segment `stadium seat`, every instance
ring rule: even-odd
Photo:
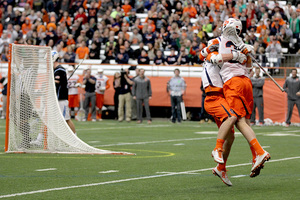
[[[113,59],[109,61],[111,65],[112,64],[117,64],[115,60]]]

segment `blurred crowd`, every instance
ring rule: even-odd
[[[255,51],[260,54],[268,53],[276,57],[282,52],[282,48],[287,48],[289,53],[300,53],[299,48],[300,41],[299,37],[300,29],[300,0],[289,1],[283,6],[278,1],[257,0],[259,1],[233,0],[193,0],[182,1],[176,0],[62,0],[20,0],[16,1],[8,0],[1,0],[0,5],[0,17],[1,21],[0,28],[0,52],[2,61],[8,61],[8,43],[40,45],[50,46],[60,54],[60,62],[74,63],[76,59],[101,59],[103,63],[108,63],[112,60],[118,63],[127,64],[131,58],[141,64],[148,64],[152,62],[157,65],[193,65],[199,63],[198,54],[200,50],[206,46],[209,39],[220,35],[223,21],[231,17],[240,19],[243,24],[242,37],[246,43],[254,45]],[[140,13],[146,14],[145,18],[138,17]],[[280,64],[280,58],[275,66]],[[261,56],[261,60],[266,59]]]

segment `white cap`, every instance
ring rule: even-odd
[[[71,66],[68,66],[67,71],[73,71],[75,69]]]
[[[102,68],[101,68],[100,68],[97,70],[99,73],[104,71],[103,70]]]

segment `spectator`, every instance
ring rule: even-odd
[[[157,44],[158,43],[152,44],[153,43],[149,43],[147,44],[148,48],[148,55],[149,59],[153,61],[155,57],[155,52],[156,50],[153,45]]]
[[[274,62],[274,67],[280,67],[281,61],[281,54],[282,48],[280,42],[278,41],[276,36],[271,36],[270,39],[271,40],[269,44],[266,49],[266,52],[269,53],[269,58],[277,60],[278,61]],[[277,73],[280,71],[277,69],[276,68],[275,73]],[[272,71],[271,71],[272,73],[274,72]]]
[[[274,21],[271,26],[271,30],[270,28],[271,32],[271,35],[276,35],[280,33],[280,28],[281,30],[282,25],[279,24],[280,18],[276,17],[275,16]]]
[[[144,36],[143,40],[144,44],[148,45],[146,44],[150,43],[154,44],[155,39],[155,35],[156,34],[152,33],[152,27],[150,26],[148,26],[147,31],[144,35]]]
[[[92,121],[95,122],[96,120],[96,98],[95,89],[96,79],[95,77],[91,75],[91,70],[89,67],[86,71],[86,73],[83,80],[83,85],[85,85],[85,96],[84,103],[85,117],[83,121],[87,121],[88,119],[89,110],[89,106],[91,103]]]
[[[138,58],[141,54],[142,50],[144,50],[144,43],[142,42],[140,43],[139,44],[139,48],[134,51],[134,59],[138,59]]]
[[[122,8],[124,12],[125,16],[128,16],[128,13],[131,11],[132,7],[133,6],[129,5],[129,0],[125,0],[124,5],[123,4]]]
[[[183,45],[180,49],[179,58],[178,56],[177,64],[180,65],[189,65],[190,60],[187,54],[186,55],[186,50],[184,46]]]
[[[114,95],[114,112],[115,116],[114,114],[116,120],[118,120],[118,112],[119,100],[119,96],[121,87],[121,83],[120,81],[121,79],[119,71],[118,73],[117,71],[114,75],[113,85],[114,87],[115,92]]]
[[[162,52],[163,51],[160,50],[156,51],[156,55],[154,59],[154,64],[157,65],[164,65],[165,61],[164,56],[163,58]]]
[[[144,9],[145,9],[144,5],[144,1],[142,0],[136,0],[135,7],[137,13],[144,13]]]
[[[80,45],[81,43],[81,45],[78,49],[77,47],[76,54],[76,59],[87,59],[89,54],[89,49],[86,45],[86,42],[85,41],[81,41]]]
[[[80,20],[79,21],[83,23],[81,24],[86,24],[88,21],[88,19],[85,13],[84,12],[84,8],[82,7],[80,7],[78,11],[78,13],[75,17],[74,19],[76,20]]]
[[[139,56],[138,60],[138,64],[150,64],[150,60],[147,54],[146,50],[142,50],[141,55],[142,56]]]
[[[98,69],[98,73],[96,77],[97,81],[96,79],[96,106],[98,109],[97,113],[97,117],[99,121],[102,121],[102,108],[104,104],[104,95],[105,91],[109,89],[110,86],[108,77],[104,75],[103,74],[103,70],[104,69],[100,68]]]
[[[172,122],[175,123],[177,117],[178,123],[181,123],[181,107],[182,97],[185,92],[186,88],[186,84],[183,78],[181,77],[180,76],[180,71],[179,69],[175,69],[174,72],[175,76],[168,81],[167,86],[167,91],[169,94],[171,99],[172,117]]]
[[[10,40],[7,36],[7,33],[3,33],[1,38],[0,39],[0,52],[2,53],[4,50],[5,46],[8,46],[10,42]]]
[[[64,62],[67,63],[75,63],[76,54],[75,54],[71,45],[67,46],[67,51],[64,55]]]
[[[188,6],[183,9],[183,14],[186,13],[188,13],[189,17],[192,18],[196,18],[197,12],[195,8],[195,7],[192,6],[190,1],[188,1],[187,4]]]
[[[298,16],[297,18],[297,13],[295,12],[294,11],[291,15],[291,17],[289,21],[290,27],[293,33],[293,36],[295,39],[296,37],[299,42],[300,25],[300,20]]]
[[[257,108],[259,115],[259,124],[261,127],[264,123],[264,109],[263,92],[263,88],[265,81],[265,79],[264,78],[260,76],[260,68],[256,67],[258,68],[255,68],[255,73],[252,72],[250,75],[253,89],[253,108],[251,116],[251,121],[250,119],[251,125],[255,125],[256,112],[256,108]]]
[[[139,75],[138,77],[134,79],[134,83],[132,88],[133,98],[134,99],[136,99],[137,103],[137,123],[141,123],[142,121],[143,107],[143,103],[146,111],[146,117],[149,125],[150,123],[151,125],[151,117],[150,113],[149,100],[151,99],[152,95],[151,83],[149,78],[145,77],[145,71],[144,69],[140,69],[139,71]]]
[[[175,49],[173,48],[171,48],[171,52],[169,56],[168,55],[165,61],[165,65],[173,65],[177,63],[178,58],[175,54]]]
[[[286,33],[286,29],[284,28],[283,27],[280,31],[280,33],[277,37],[279,41],[280,42],[282,47],[285,48],[289,48],[289,44],[290,44],[292,38],[291,37],[291,36]]]
[[[129,55],[129,59],[130,58],[134,59],[134,52],[132,48],[131,47],[130,42],[126,40],[124,43],[125,51],[125,53]]]
[[[125,53],[125,46],[121,46],[120,49],[120,53],[117,54],[116,58],[116,62],[119,64],[128,64],[129,58],[129,57],[127,53]]]
[[[89,59],[100,59],[100,52],[98,48],[97,47],[96,43],[94,42],[93,41],[92,46],[90,50],[88,58],[89,56]]]
[[[168,49],[169,47],[170,49],[173,48],[176,50],[179,50],[180,46],[180,35],[179,37],[178,32],[173,32],[173,33],[169,41]]]
[[[292,71],[292,76],[287,78],[283,86],[284,89],[287,94],[288,98],[288,107],[286,121],[286,126],[289,127],[291,123],[291,119],[294,105],[296,104],[296,105],[298,109],[299,116],[300,118],[300,80],[298,75],[297,77],[297,71],[298,70],[294,69]]]
[[[139,34],[138,29],[139,28],[134,27],[133,32],[133,33],[130,37],[129,41],[134,45],[135,44],[140,44],[138,43],[142,42],[143,39],[141,34]]]
[[[25,36],[27,33],[28,32],[32,29],[31,28],[32,25],[29,17],[26,17],[25,22],[26,23],[22,24],[22,32]]]
[[[127,69],[123,71],[121,71],[121,85],[119,97],[119,101],[118,116],[118,121],[121,122],[124,120],[124,106],[126,106],[126,121],[129,122],[131,121],[131,86],[133,83],[132,79],[131,81],[128,75],[129,73],[128,69]]]
[[[204,21],[203,30],[204,31],[207,33],[211,33],[212,31],[212,24],[210,22],[208,17],[206,17]]]

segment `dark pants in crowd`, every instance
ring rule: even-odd
[[[181,123],[182,118],[181,117],[181,107],[180,103],[182,102],[182,96],[171,96],[171,100],[172,114],[172,122],[175,123],[176,121],[176,117],[179,123],[180,121]]]
[[[142,121],[143,107],[143,102],[144,104],[145,109],[146,113],[146,116],[147,120],[151,120],[151,117],[149,103],[149,98],[144,98],[146,99],[136,99],[137,108],[136,106],[137,112],[136,111],[137,115],[137,120]]]
[[[95,119],[96,121],[96,96],[95,92],[91,93],[90,92],[86,92],[85,94],[84,107],[85,113],[85,117],[86,121],[88,119],[89,109],[89,105],[91,102],[91,107],[92,119]]]
[[[255,123],[256,113],[256,108],[257,108],[259,115],[259,121],[260,123],[264,123],[264,110],[263,97],[254,97],[253,100],[254,101],[253,108],[250,121],[252,122],[250,123]]]
[[[296,105],[298,109],[299,116],[300,118],[300,99],[296,100],[292,100],[288,99],[288,111],[286,120],[286,124],[291,124],[291,119],[294,106],[296,103]]]

